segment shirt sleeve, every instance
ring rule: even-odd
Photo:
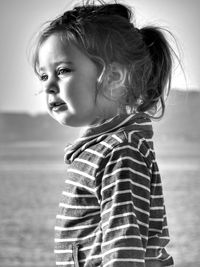
[[[103,267],[145,267],[145,253],[147,244],[149,223],[150,201],[150,176],[148,167],[141,153],[134,147],[127,143],[115,147],[106,158],[106,163],[105,168],[101,177],[101,185],[99,191],[101,207],[101,226],[103,234],[102,247],[102,251]]]

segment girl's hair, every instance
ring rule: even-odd
[[[126,78],[123,85],[127,88],[127,93],[125,101],[126,106],[132,111],[133,109],[139,112],[150,112],[155,115],[159,107],[161,114],[159,117],[163,116],[165,108],[165,99],[170,90],[171,84],[172,60],[173,51],[165,37],[161,28],[152,26],[137,29],[132,22],[132,13],[130,8],[121,4],[103,4],[97,5],[88,3],[73,8],[46,25],[39,35],[33,56],[33,64],[35,72],[37,73],[38,61],[38,54],[40,47],[47,38],[53,34],[58,34],[64,42],[69,42],[75,45],[95,63],[100,74],[97,86],[97,92],[102,88],[103,81],[105,77],[107,68],[111,63],[116,62],[123,66],[126,70]]]

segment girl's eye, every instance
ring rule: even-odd
[[[73,71],[72,70],[68,68],[60,68],[58,71],[58,75],[64,75],[69,73]]]
[[[40,80],[42,81],[46,81],[48,79],[48,75],[44,74],[43,74],[39,76]]]

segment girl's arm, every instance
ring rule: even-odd
[[[148,248],[148,241],[151,224],[150,220],[154,220],[154,218],[150,218],[150,201],[151,173],[143,156],[137,149],[127,142],[115,147],[106,159],[107,161],[103,175],[101,177],[101,187],[99,190],[99,194],[101,198],[101,212],[103,237],[102,244],[102,249],[103,267],[152,267],[161,266],[161,261],[157,260],[153,260],[162,255],[162,248],[160,245],[159,237],[154,240],[152,238]],[[163,203],[156,203],[156,209],[163,210]],[[162,225],[158,221],[157,230],[162,235]],[[145,263],[145,256],[148,249],[148,257],[153,258]],[[162,212],[161,212],[156,220],[162,220]]]
[[[102,185],[100,194],[101,196],[101,212],[103,236],[102,248],[103,262],[103,267],[109,266],[122,267],[122,266],[131,267],[145,267],[145,254],[148,238],[149,215],[150,209],[150,180],[149,171],[144,160],[138,151],[128,143],[115,147],[107,158],[107,162],[101,182]]]

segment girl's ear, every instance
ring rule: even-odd
[[[112,100],[119,100],[121,97],[126,95],[127,91],[125,86],[126,70],[122,65],[116,62],[114,62],[110,64],[107,70],[106,77],[105,92],[108,97]]]

